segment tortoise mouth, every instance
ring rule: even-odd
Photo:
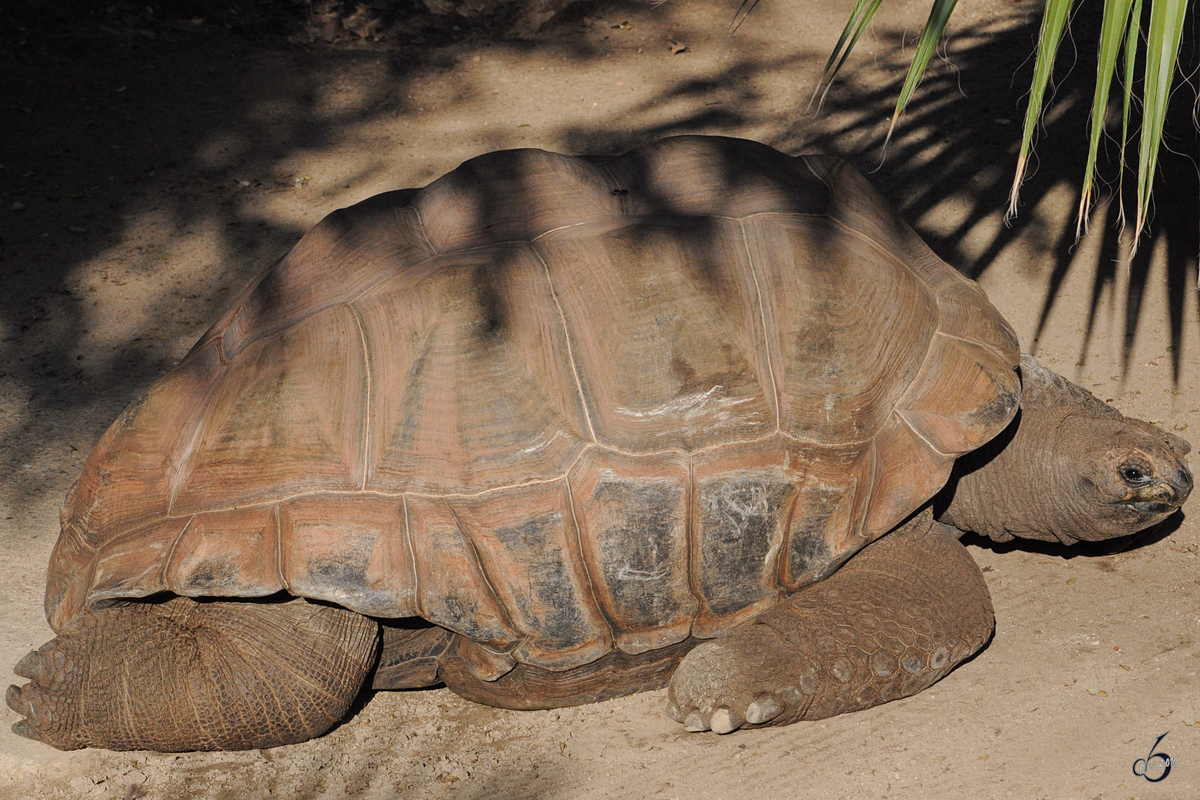
[[[1168,515],[1178,508],[1176,504],[1159,501],[1135,501],[1121,504],[1132,509],[1140,515],[1144,517],[1164,517]]]

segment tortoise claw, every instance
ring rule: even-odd
[[[9,685],[6,694],[6,705],[13,711],[25,717],[31,716],[32,711],[30,703],[24,696],[21,688],[16,685]],[[23,720],[16,725],[26,724]]]
[[[773,697],[769,695],[762,695],[746,708],[745,716],[748,723],[757,725],[766,723],[775,718],[783,710],[783,706]]]
[[[18,662],[13,671],[17,675],[24,678],[41,687],[49,687],[69,681],[74,665],[65,652],[56,646],[56,640],[53,640],[37,650],[29,652]]]
[[[45,682],[43,677],[45,673],[44,666],[44,658],[41,650],[35,650],[28,653],[17,663],[13,670],[14,673],[20,677],[33,681],[40,682]]]
[[[33,741],[39,741],[32,731],[27,720],[22,720],[11,725],[11,729],[14,734]]]
[[[713,732],[719,734],[728,734],[741,728],[744,723],[744,718],[735,709],[722,707],[715,710],[712,714],[710,720],[710,727]]]

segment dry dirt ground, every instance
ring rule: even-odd
[[[792,153],[817,146],[874,169],[900,72],[898,47],[912,40],[928,9],[924,1],[891,3],[860,46],[855,75],[833,89],[821,116],[804,113],[815,79],[851,5],[847,0],[764,0],[732,40],[725,34],[736,3],[674,0],[662,6],[581,1],[537,35],[508,39],[500,22],[428,17],[396,3],[375,3],[345,25],[323,5],[241,3],[206,16],[205,3],[6,3],[0,14],[0,253],[4,281],[0,307],[0,664],[7,666],[51,636],[42,613],[43,572],[57,533],[57,508],[92,445],[119,411],[183,355],[234,294],[327,212],[388,189],[422,185],[471,156],[506,146],[608,154],[671,133],[698,132],[752,137]],[[997,635],[983,652],[921,695],[829,721],[718,736],[686,733],[662,713],[663,691],[557,712],[509,712],[472,705],[445,690],[367,696],[346,722],[320,740],[271,750],[227,754],[61,753],[8,733],[16,714],[0,713],[0,798],[491,797],[612,798],[841,797],[1200,798],[1200,522],[1200,491],[1181,515],[1134,541],[1087,549],[969,541],[996,602]],[[1001,213],[1013,164],[1037,5],[972,0],[960,6],[946,60],[938,61],[873,180],[943,257],[977,279],[1016,327],[1027,350],[1116,405],[1196,441],[1200,432],[1200,323],[1196,291],[1197,181],[1190,159],[1166,157],[1153,234],[1133,263],[1121,255],[1118,231],[1103,219],[1072,249],[1084,81],[1064,82],[1019,218],[1006,228]],[[1176,760],[1165,780],[1150,782],[1132,770],[1166,731],[1157,749]],[[1195,155],[1185,107],[1171,146]],[[1077,37],[1083,78],[1094,35],[1085,29]]]

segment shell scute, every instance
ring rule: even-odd
[[[575,385],[569,349],[543,265],[527,244],[513,244],[432,259],[419,269],[400,272],[354,302],[362,322],[371,375],[367,488],[388,492],[477,492],[523,480],[561,477],[591,436]]]
[[[143,597],[159,593],[167,589],[164,579],[164,566],[168,560],[180,535],[186,526],[189,518],[165,518],[109,539],[99,546],[94,556],[90,577],[89,604],[116,599]]]
[[[198,437],[192,446],[180,449],[180,464],[176,472],[172,514],[187,514],[228,506],[266,502],[306,491],[361,488],[362,480],[363,415],[367,388],[363,349],[356,317],[347,306],[336,306],[302,320],[278,334],[255,342],[227,367],[225,378],[208,403]]]
[[[435,254],[422,230],[418,213],[408,205],[418,192],[412,189],[380,194],[348,208],[332,212],[300,240],[290,252],[258,278],[246,294],[235,303],[200,341],[200,345],[211,339],[220,339],[225,359],[232,360],[250,344],[290,326],[308,316],[350,300],[400,267],[421,262]]]
[[[413,557],[419,616],[456,632],[495,651],[510,651],[523,637],[514,629],[484,571],[478,554],[446,499],[409,496],[405,502],[408,535]]]
[[[918,370],[935,328],[931,323],[937,316],[937,296],[889,251],[826,218],[762,217],[746,222],[748,252],[761,282],[769,351],[780,398],[780,430],[798,438],[830,445],[870,439],[878,432]],[[899,301],[906,307],[904,313],[895,313]]]
[[[646,216],[720,217],[741,218],[756,214],[827,214],[831,198],[830,186],[811,170],[805,160],[793,158],[762,144],[724,137],[679,136],[654,142],[606,162],[606,166],[626,194],[622,195],[627,215]]]
[[[702,638],[714,637],[748,619],[778,601],[780,560],[796,494],[797,474],[789,465],[789,447],[777,437],[752,444],[732,445],[704,452],[693,459],[692,534],[691,571],[702,606],[693,625],[693,634]]]
[[[934,450],[904,418],[901,414],[893,412],[875,435],[873,446],[876,461],[874,469],[870,503],[863,526],[864,543],[872,541],[890,530],[928,499],[943,485],[953,464],[953,457]]]
[[[519,149],[492,153],[470,160],[423,189],[412,205],[421,218],[428,241],[438,253],[447,253],[512,241],[530,241],[552,230],[620,215],[622,208],[618,187],[606,170],[585,160],[534,149]]]
[[[369,494],[331,495],[316,494],[290,500],[279,505],[280,570],[291,594],[332,602],[367,615],[380,616],[412,616],[416,614],[413,572],[404,529],[403,505],[399,498],[388,498]]]
[[[689,461],[679,453],[637,457],[594,448],[587,452],[569,476],[574,517],[578,525],[581,553],[599,604],[613,628],[616,646],[627,653],[639,653],[687,639],[698,604],[690,585],[688,563],[688,535]]]
[[[284,589],[285,585],[278,568],[278,517],[274,506],[257,506],[249,508],[207,512],[192,516],[178,539],[165,570],[164,581],[166,589],[180,595],[196,597],[215,596],[252,597],[269,595]]]
[[[1020,402],[1020,385],[1017,375],[994,350],[971,342],[939,334],[933,337],[924,365],[897,406],[898,413],[929,445],[940,453],[955,457],[978,448],[991,438],[989,434],[1012,418]]]
[[[775,428],[774,399],[760,329],[757,290],[747,268],[738,223],[713,219],[701,232],[672,223],[634,221],[617,231],[604,231],[591,237],[551,238],[537,242],[561,307],[578,371],[580,388],[598,442],[639,453],[677,447],[690,450],[726,441],[765,435]]]
[[[225,371],[215,343],[193,352],[124,411],[97,443],[65,502],[62,517],[63,529],[73,528],[84,544],[93,550],[108,539],[168,515],[173,480],[177,478],[183,460],[197,434],[207,404],[218,389]]]
[[[867,505],[871,498],[869,491],[875,465],[873,444],[858,444],[838,447],[804,446],[790,460],[798,491],[789,521],[781,583],[786,592],[794,592],[828,576],[851,554],[869,541],[864,531]]]
[[[565,481],[554,481],[489,493],[475,497],[448,499],[461,528],[470,539],[490,583],[515,628],[524,638],[511,652],[519,662],[540,664],[550,669],[566,669],[592,661],[612,649],[611,631],[596,602],[578,548],[578,538]]]

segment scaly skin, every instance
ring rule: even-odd
[[[806,589],[728,635],[699,646],[683,659],[670,684],[668,713],[690,729],[727,733],[747,725],[786,724],[858,710],[914,694],[933,684],[986,643],[995,625],[991,602],[980,571],[950,528],[934,521],[929,509],[861,551],[829,579]]]
[[[306,740],[324,733],[344,716],[373,664],[378,643],[378,624],[350,611],[308,603],[198,602],[182,597],[162,603],[140,603],[88,612],[71,622],[58,637],[22,659],[15,671],[31,683],[7,689],[8,707],[28,718],[14,725],[15,732],[65,750],[92,746],[116,750],[143,749],[170,752],[193,750],[234,750],[268,747]]]

